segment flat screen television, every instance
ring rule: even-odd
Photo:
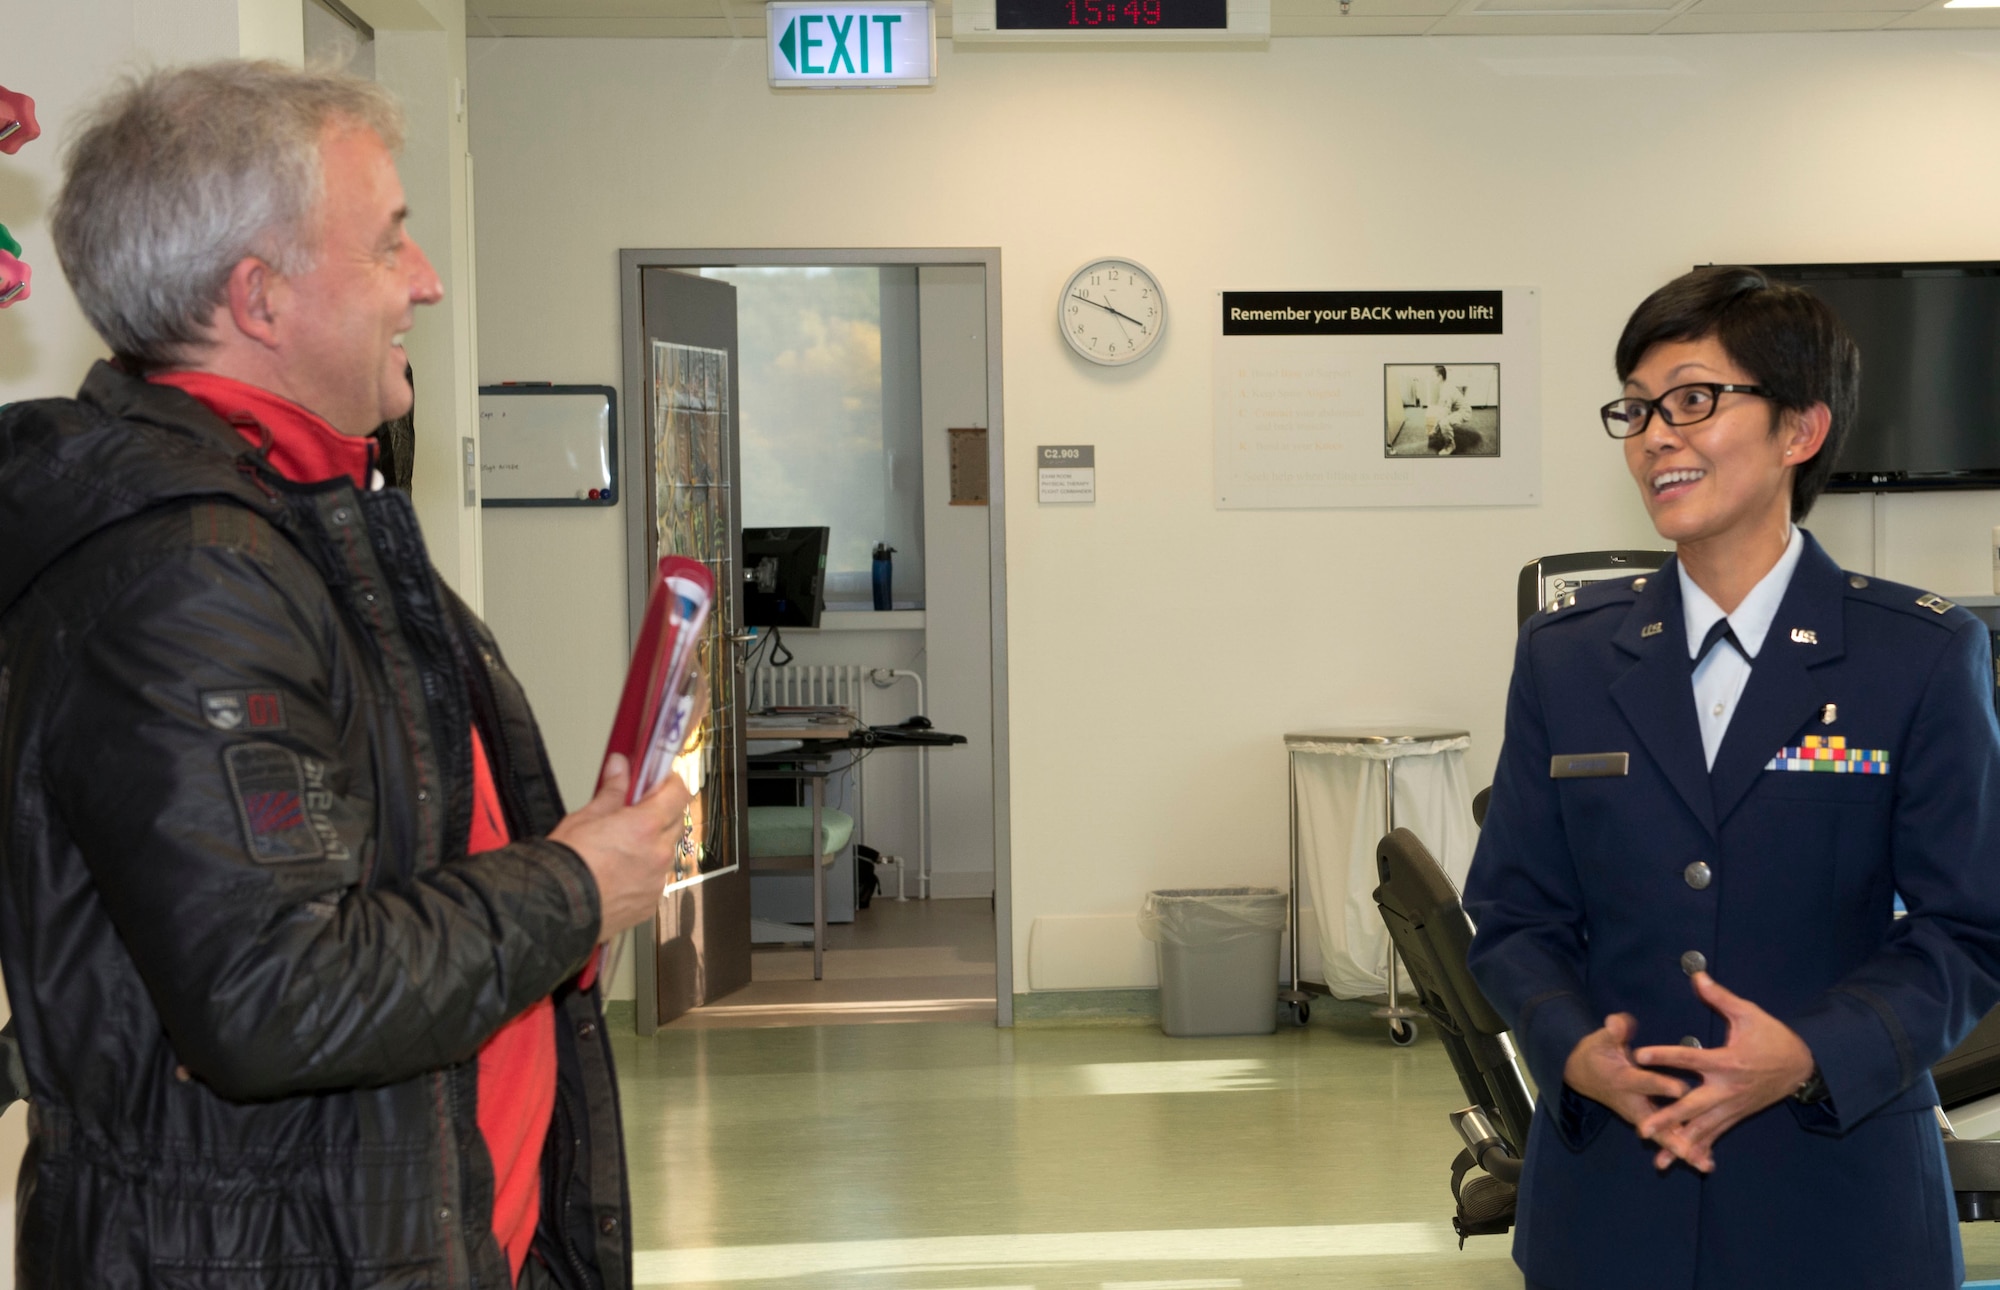
[[[1919,262],[1911,263],[1758,265],[1773,278],[1804,286],[1828,302],[1840,316],[1859,347],[1862,363],[1860,410],[1839,455],[1829,487],[1831,491],[1864,492],[1964,488],[2000,488],[2000,262]]]
[[[742,529],[744,571],[744,620],[745,626],[818,628],[824,607],[824,578],[830,535],[828,527],[766,527]]]

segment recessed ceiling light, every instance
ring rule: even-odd
[[[1942,7],[1960,9],[2000,8],[2000,0],[1947,0]]]

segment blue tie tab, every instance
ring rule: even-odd
[[[1698,666],[1717,643],[1725,640],[1736,649],[1746,662],[1752,662],[1751,657],[1731,628],[1728,618],[1724,617],[1716,621],[1707,632],[1695,657],[1694,663]]]

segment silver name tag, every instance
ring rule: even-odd
[[[1629,770],[1629,754],[1625,752],[1596,753],[1552,756],[1550,766],[1550,777],[1556,779],[1610,777],[1628,776]]]

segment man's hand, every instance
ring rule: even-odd
[[[1662,1144],[1655,1166],[1665,1170],[1677,1157],[1706,1174],[1714,1169],[1713,1144],[1739,1122],[1790,1096],[1809,1079],[1816,1065],[1810,1050],[1797,1034],[1755,1004],[1736,996],[1703,972],[1692,977],[1697,996],[1728,1021],[1728,1039],[1721,1048],[1699,1049],[1676,1046],[1653,1046],[1638,1050],[1633,1056],[1642,1066],[1665,1066],[1694,1072],[1703,1078],[1699,1087],[1647,1116],[1639,1125],[1640,1134]]]
[[[1637,1022],[1628,1012],[1607,1016],[1604,1027],[1581,1040],[1565,1063],[1563,1083],[1578,1093],[1600,1103],[1640,1130],[1640,1135],[1667,1145],[1665,1140],[1648,1132],[1643,1122],[1658,1111],[1658,1099],[1684,1099],[1690,1090],[1685,1082],[1643,1067],[1628,1047]],[[1657,1131],[1678,1138],[1679,1126],[1669,1125]]]
[[[595,879],[601,904],[600,943],[653,915],[685,829],[686,811],[692,796],[679,776],[669,777],[659,789],[634,806],[624,804],[630,785],[630,768],[625,757],[613,753],[607,760],[596,796],[583,807],[563,819],[548,836],[578,852]]]

